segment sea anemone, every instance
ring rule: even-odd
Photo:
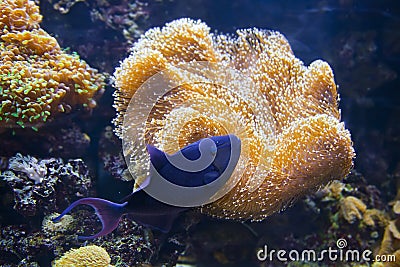
[[[288,42],[279,32],[256,29],[237,30],[237,36],[213,35],[205,23],[188,19],[178,19],[160,28],[149,29],[133,47],[131,53],[116,70],[114,76],[116,89],[114,105],[118,114],[114,121],[117,135],[123,139],[124,151],[130,170],[138,183],[149,174],[149,161],[145,144],[151,144],[169,153],[173,153],[190,143],[209,136],[233,134],[240,138],[242,145],[240,158],[224,196],[210,204],[201,207],[201,211],[217,217],[260,220],[273,213],[282,209],[295,200],[331,181],[345,177],[353,166],[354,150],[349,132],[340,121],[337,90],[331,67],[323,60],[316,60],[307,67],[295,57]]]

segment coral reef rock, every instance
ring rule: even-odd
[[[15,202],[14,209],[24,216],[34,216],[41,213],[57,210],[67,205],[71,201],[80,197],[88,196],[90,188],[92,184],[88,169],[84,162],[80,159],[72,159],[65,162],[61,159],[52,158],[39,160],[34,157],[18,154],[9,160],[9,166],[7,170],[0,174],[0,179],[5,181],[14,193],[14,198]]]

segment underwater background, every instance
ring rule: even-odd
[[[107,251],[94,249],[76,257],[90,258],[90,253],[99,258],[82,266],[203,266],[400,266],[400,192],[400,82],[400,1],[357,1],[353,0],[322,1],[212,0],[106,1],[97,0],[71,1],[40,0],[35,2],[43,17],[39,27],[56,39],[61,49],[49,38],[39,42],[44,46],[59,50],[63,66],[69,62],[84,74],[77,80],[87,80],[79,97],[68,99],[70,103],[50,109],[53,113],[39,124],[29,122],[15,126],[0,122],[0,266],[53,266],[73,266],[53,263],[70,249],[95,245]],[[164,234],[150,229],[125,218],[114,232],[104,237],[88,241],[77,240],[77,235],[89,235],[99,230],[102,226],[90,208],[78,208],[64,225],[52,223],[50,219],[54,212],[60,212],[72,202],[82,197],[95,196],[118,201],[132,191],[133,181],[124,181],[126,166],[121,151],[121,141],[114,134],[112,120],[117,115],[113,105],[114,88],[110,79],[115,69],[129,54],[129,48],[146,30],[183,17],[200,19],[210,27],[212,32],[229,34],[243,28],[269,29],[279,31],[288,39],[295,55],[307,65],[318,58],[328,62],[334,73],[340,99],[341,119],[350,132],[356,154],[352,171],[342,182],[335,182],[315,193],[302,198],[282,212],[270,216],[261,222],[241,222],[211,218],[193,211],[187,212],[178,218],[171,232]],[[372,251],[374,255],[398,255],[395,262],[337,261],[260,261],[256,253],[266,245],[271,249],[298,250],[312,249],[319,251],[332,247],[336,248],[338,239],[346,240],[346,248]],[[10,77],[1,72],[2,81],[19,81],[17,76]],[[3,66],[9,47],[4,45],[1,62]],[[10,2],[25,4],[26,1],[0,1],[2,9]],[[6,97],[2,97],[2,113],[6,112]],[[54,112],[64,113],[65,108],[68,114],[53,116]],[[40,19],[32,17],[32,26]],[[47,67],[38,63],[39,69]],[[31,173],[30,179],[22,179]]]

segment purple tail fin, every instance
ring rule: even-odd
[[[99,198],[84,198],[74,202],[57,217],[53,221],[54,223],[58,221],[75,207],[79,205],[88,205],[94,208],[97,216],[98,216],[102,224],[102,230],[98,233],[94,235],[90,236],[80,236],[77,238],[85,240],[92,239],[102,236],[106,235],[111,232],[117,227],[119,222],[121,218],[124,213],[124,207],[126,206],[127,202],[120,204]]]

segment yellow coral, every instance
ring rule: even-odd
[[[8,44],[14,44],[21,51],[29,55],[38,55],[42,56],[45,53],[61,53],[60,48],[55,38],[50,36],[48,33],[41,29],[37,30],[17,32],[9,32],[1,36],[1,39]]]
[[[381,256],[383,255],[386,259],[390,259],[392,261],[374,263],[372,266],[376,267],[381,266],[389,267],[400,266],[400,232],[399,230],[400,222],[399,218],[388,222],[388,221],[385,215],[385,220],[386,226],[379,250],[377,254]],[[393,211],[396,215],[399,213],[399,206],[398,195],[395,199],[395,204],[393,207]]]
[[[367,207],[365,203],[361,200],[357,198],[352,196],[347,196],[349,197],[346,197],[340,201],[340,212],[344,219],[350,223],[353,223],[356,219],[360,219],[362,218],[364,213],[367,209]]]
[[[39,24],[42,18],[39,13],[39,9],[32,1],[24,0],[7,1],[0,1],[0,30],[1,34],[0,47],[0,98],[1,102],[0,111],[0,126],[13,127],[19,125],[23,127],[28,126],[39,126],[59,113],[69,112],[77,105],[81,105],[89,109],[94,108],[96,104],[95,97],[102,92],[104,85],[104,76],[89,66],[75,54],[70,55],[61,50],[57,41],[44,30],[39,28]]]
[[[373,226],[371,227],[377,226],[384,227],[389,223],[389,219],[387,214],[384,212],[380,210],[376,209],[368,209],[364,212],[363,217],[363,223],[367,225],[368,226]]]
[[[400,233],[398,229],[399,220],[394,220],[389,223],[386,227],[384,232],[383,239],[381,243],[381,245],[377,254],[380,255],[395,255],[395,262],[387,262],[382,264],[381,266],[400,266]]]
[[[39,13],[39,8],[33,1],[21,0],[2,0],[0,3],[0,34],[3,34],[5,32],[17,30],[16,31],[30,30],[39,28],[39,24],[43,18]]]
[[[393,205],[393,212],[398,215],[399,213],[400,215],[400,200],[396,200]]]
[[[366,225],[372,227],[377,226],[385,227],[389,222],[388,216],[385,212],[375,209],[367,209],[367,205],[360,199],[353,196],[348,196],[341,199],[339,203],[340,211],[341,216],[349,223],[354,223],[357,219],[362,221],[362,223]]]
[[[343,182],[336,180],[334,180],[324,188],[324,191],[327,192],[329,198],[330,197],[331,197],[335,199],[340,199],[342,195],[342,192],[345,187],[345,185]]]
[[[137,136],[169,153],[173,153],[187,144],[205,137],[230,133],[239,137],[242,142],[241,156],[237,168],[242,170],[235,187],[217,201],[202,207],[202,211],[212,215],[226,218],[259,220],[283,208],[294,200],[330,181],[345,177],[351,168],[354,155],[350,134],[341,122],[338,107],[338,97],[332,71],[327,63],[320,60],[315,61],[308,67],[295,57],[286,39],[278,32],[255,29],[239,30],[236,37],[210,34],[208,26],[201,22],[188,19],[181,19],[169,23],[164,27],[151,29],[133,46],[131,55],[115,70],[115,106],[117,113],[115,120],[116,132],[123,140],[126,151],[130,156],[130,169],[136,178],[145,173],[148,166],[145,147],[138,147]],[[170,91],[159,96],[144,124],[135,124],[136,119],[143,115],[143,109],[131,110],[129,104],[133,96],[141,87],[149,90],[147,96],[158,95],[154,88],[145,86],[157,75],[174,86]],[[207,62],[205,69],[193,61]],[[144,103],[146,109],[150,103]],[[143,99],[140,103],[148,101]]]
[[[77,249],[72,249],[64,254],[61,258],[57,260],[53,263],[53,267],[111,267],[110,263],[111,261],[110,257],[105,249],[101,247],[94,245],[89,246],[81,247]]]

